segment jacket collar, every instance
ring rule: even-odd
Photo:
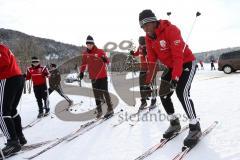
[[[156,36],[160,35],[163,31],[164,32],[167,27],[171,25],[171,23],[167,20],[159,20],[158,22],[158,26],[155,30],[155,32]],[[152,40],[148,35],[146,36],[148,40]]]

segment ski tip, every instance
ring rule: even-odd
[[[218,121],[214,121],[214,123],[218,124],[220,122]]]
[[[165,141],[167,139],[165,138],[161,138],[160,141],[161,142]]]

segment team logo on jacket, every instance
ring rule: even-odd
[[[160,40],[161,51],[162,50],[166,50],[167,48],[166,49],[167,44],[166,46],[166,41],[164,40]]]
[[[174,43],[175,45],[179,45],[180,44],[180,40],[175,40]]]

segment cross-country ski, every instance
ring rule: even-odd
[[[196,145],[190,147],[184,146],[182,148],[182,152],[178,153],[172,160],[183,160],[183,159],[190,151],[191,150],[198,144],[194,144]],[[204,130],[199,140],[200,141],[202,139],[214,129],[218,123],[218,121],[215,121],[215,122],[211,124],[208,128]],[[199,143],[198,141],[197,143]]]
[[[184,2],[175,0],[171,1],[158,0],[146,1],[142,0],[134,1],[118,0],[114,1],[40,0],[0,0],[0,160],[142,160],[240,160],[240,121],[238,121],[240,113],[240,47],[239,43],[240,31],[240,22],[238,17],[240,2],[223,0],[219,1],[197,1],[185,0]]]

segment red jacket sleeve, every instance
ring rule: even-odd
[[[153,80],[156,68],[157,55],[156,54],[151,48],[151,45],[149,41],[146,41],[147,55],[148,65],[148,69],[147,73],[146,80],[145,79],[146,84],[150,84],[152,81]]]
[[[10,64],[10,59],[9,54],[10,50],[7,48],[0,46],[0,63],[1,61],[0,66],[0,70],[1,72],[6,70],[7,68]]]
[[[105,52],[103,50],[99,50],[101,57],[103,57],[108,61],[104,63],[110,64],[108,63],[110,62],[108,57],[107,57]]]
[[[27,70],[26,80],[30,80],[31,78],[31,74],[29,68]]]
[[[44,67],[42,71],[43,76],[48,77],[50,76],[50,74],[47,68],[48,67]]]
[[[80,67],[80,72],[84,72],[86,68],[87,64],[87,56],[84,52],[82,55],[82,63]]]
[[[180,77],[182,73],[183,65],[183,49],[185,44],[182,38],[180,31],[176,26],[172,25],[169,29],[167,33],[168,35],[168,40],[170,45],[172,60],[173,60],[173,64],[172,79],[176,79]]]

